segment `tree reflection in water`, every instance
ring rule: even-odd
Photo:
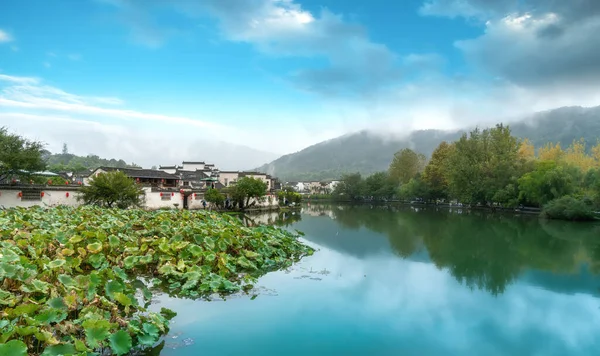
[[[543,221],[534,216],[495,214],[482,211],[468,211],[428,208],[413,209],[409,207],[332,205],[318,204],[303,208],[303,215],[328,216],[345,229],[354,230],[366,229],[371,232],[386,235],[391,248],[399,257],[410,258],[420,251],[426,251],[429,258],[439,269],[446,269],[459,281],[470,287],[486,290],[495,295],[501,294],[518,277],[527,270],[534,270],[565,274],[578,273],[582,264],[587,264],[592,273],[600,273],[600,225],[595,224]],[[365,235],[360,238],[370,238]]]

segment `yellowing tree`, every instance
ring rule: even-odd
[[[426,162],[426,158],[424,155],[417,153],[410,149],[406,148],[395,154],[388,170],[390,178],[396,183],[405,184],[409,182],[413,178],[424,170]]]
[[[535,150],[534,146],[529,139],[525,138],[527,139],[522,140],[519,147],[518,154],[519,158],[526,160],[534,160],[535,158]]]
[[[539,149],[538,158],[542,161],[553,161],[557,162],[561,161],[565,154],[561,147],[560,143],[555,144],[549,143]]]
[[[586,153],[586,144],[583,138],[579,140],[574,140],[572,144],[567,149],[564,155],[564,159],[565,163],[569,164],[576,167],[580,168],[582,172],[586,172],[595,166],[594,158]]]
[[[432,155],[431,159],[423,172],[422,179],[428,186],[432,198],[437,199],[445,199],[449,197],[448,186],[448,161],[454,150],[454,144],[448,144],[447,142],[443,141],[435,150]]]
[[[591,148],[591,154],[594,160],[595,166],[596,167],[600,167],[600,141],[598,141],[598,142],[595,146]]]

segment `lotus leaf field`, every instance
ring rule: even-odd
[[[215,293],[223,295],[250,290],[258,277],[270,271],[285,268],[314,251],[297,240],[300,235],[272,227],[247,228],[235,217],[202,211],[196,212],[168,210],[156,211],[103,209],[90,207],[70,208],[69,207],[0,210],[0,356],[40,355],[122,355],[153,346],[168,330],[169,321],[175,313],[163,308],[160,313],[147,310],[153,295],[163,293],[186,298],[203,298]]]

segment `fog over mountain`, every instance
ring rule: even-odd
[[[276,176],[284,180],[315,180],[338,179],[342,173],[355,172],[366,174],[387,169],[395,152],[407,147],[429,156],[441,141],[452,141],[457,139],[466,131],[419,130],[403,136],[382,136],[382,134],[368,131],[361,131],[316,144],[298,152],[280,157],[272,162],[258,168],[259,170]],[[563,147],[570,145],[574,139],[584,138],[588,144],[595,144],[600,136],[600,107],[587,108],[579,107],[564,107],[558,109],[538,113],[510,125],[515,136],[530,139],[535,146],[539,147],[549,142],[560,142]]]

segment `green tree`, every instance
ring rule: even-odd
[[[579,172],[578,168],[560,165],[553,161],[542,161],[536,163],[536,169],[524,175],[518,179],[519,191],[519,196],[521,201],[526,204],[540,207],[555,199],[574,193],[577,188],[577,183]]]
[[[279,202],[282,206],[286,201],[289,203],[293,203],[300,204],[302,200],[302,195],[294,191],[295,190],[291,187],[284,187],[283,190],[279,191],[277,194]]]
[[[511,135],[510,127],[499,124],[494,128],[481,131],[477,129],[473,130],[467,137],[466,133],[455,143],[455,147],[449,159],[448,181],[451,194],[462,202],[488,204],[494,201],[497,192],[505,188],[518,177],[521,164],[519,157],[520,142]]]
[[[140,207],[143,202],[144,190],[123,172],[117,171],[112,172],[102,173],[97,176],[90,179],[89,185],[81,188],[79,199],[86,205],[94,205],[109,208],[116,207],[122,209],[133,207]]]
[[[32,141],[24,138],[18,135],[8,133],[7,128],[0,128],[0,181],[4,180],[12,176],[28,176],[29,172],[42,171],[46,169],[46,164],[42,158],[43,146],[42,142]]]
[[[542,217],[550,219],[555,219],[575,221],[591,221],[596,219],[596,218],[591,206],[587,204],[584,200],[575,198],[570,196],[563,196],[563,197],[553,200],[544,206],[542,213]]]
[[[220,192],[216,189],[208,189],[205,195],[205,200],[210,203],[214,205],[215,207],[220,208],[222,207],[225,201],[225,196]]]
[[[256,202],[256,200],[250,204],[250,202],[253,198],[258,199],[266,195],[267,191],[267,183],[258,178],[248,177],[243,177],[238,179],[235,186],[229,188],[228,191],[232,199],[239,204],[240,208],[248,207],[253,206]]]
[[[380,172],[372,174],[365,179],[365,196],[371,196],[375,199],[388,199],[394,196],[396,189],[396,185],[387,172]]]
[[[426,162],[426,158],[424,155],[417,153],[411,149],[405,148],[395,154],[388,170],[390,177],[398,184],[406,184],[419,173],[421,173],[425,167]]]
[[[348,174],[342,175],[340,181],[336,186],[334,190],[333,195],[341,199],[358,200],[364,195],[365,188],[363,179],[359,172],[352,174]]]
[[[449,159],[454,151],[454,146],[444,141],[435,149],[430,160],[425,168],[422,177],[423,182],[427,185],[431,199],[447,199],[449,196],[449,186],[448,182],[449,168]]]
[[[407,183],[400,186],[398,193],[399,198],[405,200],[409,200],[417,198],[427,200],[429,200],[429,194],[427,185],[423,182],[419,175],[418,177],[413,178]]]

